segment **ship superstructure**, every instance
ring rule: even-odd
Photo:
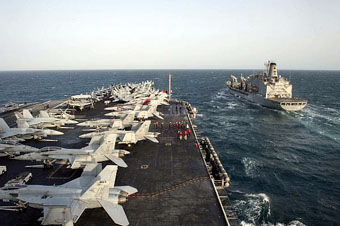
[[[276,63],[269,60],[265,65],[266,67],[265,71],[260,74],[255,74],[251,75],[246,78],[242,76],[240,77],[240,81],[233,75],[231,75],[231,80],[226,83],[232,93],[238,96],[259,104],[266,107],[283,110],[290,111],[298,111],[304,108],[307,104],[307,100],[297,98],[292,96],[292,85],[290,81],[278,74]]]

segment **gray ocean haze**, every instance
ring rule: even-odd
[[[231,178],[231,185],[229,189],[230,198],[241,220],[251,225],[307,225],[311,226],[328,225],[340,225],[340,171],[339,167],[340,153],[340,71],[278,71],[282,75],[291,79],[293,86],[293,94],[310,101],[305,109],[297,113],[290,113],[269,109],[243,101],[229,94],[225,84],[231,73],[238,76],[251,74],[253,71],[241,70],[171,70],[173,77],[173,97],[189,102],[200,111],[196,120],[200,133],[204,136],[208,136],[219,154],[222,162]],[[151,80],[155,80],[155,86],[160,89],[167,89],[167,70],[124,70],[120,71],[108,70],[93,70],[91,71],[24,71],[0,72],[0,106],[9,101],[26,102],[64,99],[74,94],[84,93],[102,85]]]

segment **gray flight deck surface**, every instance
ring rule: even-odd
[[[196,148],[193,134],[186,140],[180,141],[177,137],[178,128],[168,126],[168,122],[188,121],[184,107],[176,102],[168,106],[161,106],[157,109],[164,114],[164,120],[152,120],[150,130],[162,133],[158,136],[159,144],[148,141],[141,141],[131,147],[124,145],[116,145],[116,148],[126,149],[132,153],[123,158],[129,167],[118,169],[115,185],[129,185],[138,189],[138,193],[131,195],[126,203],[122,204],[131,225],[226,225],[225,219],[200,153]],[[33,179],[27,184],[35,184],[54,185],[62,184],[77,177],[81,174],[81,170],[72,170],[56,165],[51,169],[40,169],[24,168],[25,165],[40,164],[39,162],[19,161],[0,158],[0,165],[7,165],[8,171],[0,177],[0,186],[23,171],[32,171]],[[71,148],[80,148],[85,146],[89,139],[82,139],[78,137],[82,132],[83,127],[77,127],[73,130],[60,130],[66,134],[54,138],[58,142],[44,142],[28,141],[24,143],[35,147],[56,146]],[[40,209],[28,208],[22,212],[0,211],[1,225],[40,225],[37,219],[42,216]],[[86,210],[75,225],[115,225],[111,219],[102,208]],[[95,109],[87,110],[77,113],[78,118],[82,116],[87,119],[104,118],[104,103],[100,102],[95,105]],[[159,128],[154,128],[153,123],[159,121]],[[111,162],[104,162],[103,168]],[[160,128],[163,121],[164,127]]]

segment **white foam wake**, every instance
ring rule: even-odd
[[[340,125],[340,113],[338,110],[331,108],[324,108],[312,105],[307,105],[307,107],[300,112],[288,113],[292,116],[298,120],[302,124],[311,130],[318,133],[323,136],[327,137],[336,141],[340,141],[340,134],[337,129]]]
[[[259,173],[260,175],[259,168],[263,165],[260,162],[254,159],[248,157],[244,157],[242,160],[242,164],[244,165],[245,174],[249,177],[254,178],[260,176]]]
[[[234,206],[238,213],[240,213],[246,220],[243,221],[243,225],[256,225],[271,215],[270,203],[270,199],[267,195],[263,193],[258,193],[260,194],[246,194],[242,200],[237,200]]]
[[[258,194],[245,194],[243,200],[237,200],[235,204],[234,203],[234,208],[241,214],[244,219],[240,225],[245,226],[255,226],[259,225],[264,226],[307,226],[298,220],[294,220],[287,223],[276,222],[276,223],[269,222],[267,219],[271,215],[270,198],[264,193],[260,193]]]

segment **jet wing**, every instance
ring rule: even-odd
[[[70,205],[72,204],[72,199],[67,198],[63,198],[57,197],[59,198],[51,198],[46,200],[43,204],[43,211],[44,215],[42,223],[42,225],[53,225],[60,224],[69,226],[73,226],[73,222],[72,217]]]
[[[106,157],[117,165],[121,167],[122,167],[126,168],[127,166],[127,165],[123,159],[121,158],[115,157],[109,154],[106,154],[105,157]]]
[[[71,212],[73,221],[75,224],[80,217],[86,208],[86,203],[80,200],[74,200],[71,205]]]
[[[98,199],[98,200],[101,205],[111,218],[116,224],[126,226],[124,225],[129,225],[129,222],[122,206],[120,205],[118,205],[108,201],[100,199]]]
[[[64,226],[73,226],[73,223],[71,211],[69,207],[65,206],[64,207],[60,206],[59,207],[53,206],[47,206],[43,208],[44,217],[43,218],[42,225],[60,225],[60,224]]]

